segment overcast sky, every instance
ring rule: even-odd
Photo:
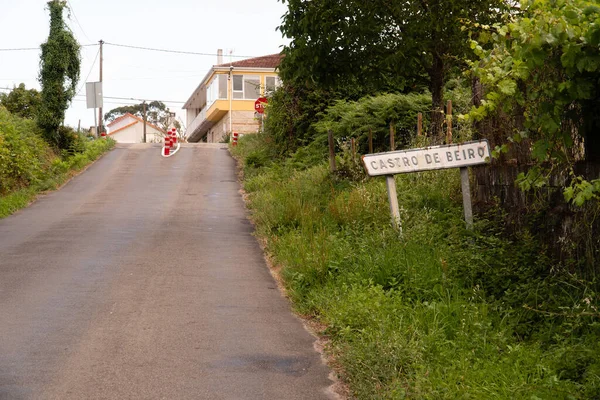
[[[72,10],[68,23],[81,45],[97,44],[99,40],[115,44],[193,52],[215,54],[219,48],[224,49],[225,61],[229,61],[228,55],[231,50],[235,61],[239,55],[256,56],[278,53],[287,41],[275,30],[287,8],[278,0],[170,0],[166,1],[150,0],[69,0]],[[104,96],[180,102],[166,104],[185,121],[184,112],[181,108],[211,66],[216,63],[216,56],[188,55],[140,50],[105,44],[103,76]],[[39,47],[47,38],[49,30],[49,14],[46,8],[47,0],[0,0],[0,49]],[[24,82],[26,87],[40,89],[37,79],[40,50],[23,51],[0,51],[0,88],[12,87]],[[85,108],[85,82],[97,81],[99,77],[98,60],[93,64],[98,52],[99,45],[82,47],[82,62],[79,94],[66,114],[66,124],[77,128],[78,120],[86,128],[94,124],[93,110]],[[104,111],[136,101],[104,99]]]

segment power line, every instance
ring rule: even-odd
[[[183,104],[186,102],[184,101],[180,101],[162,100],[149,98],[143,99],[139,98],[127,97],[119,97],[107,96],[103,96],[104,99],[113,99],[117,100],[134,101],[145,101],[149,102],[153,101],[157,101],[165,103],[172,103]],[[75,95],[78,97],[86,97],[83,95]]]
[[[104,42],[104,44],[119,47],[127,48],[150,51],[162,52],[178,54],[196,55],[203,56],[217,56],[220,54],[214,53],[207,53],[175,50],[145,47],[113,43],[108,42]],[[41,47],[28,47],[26,48],[8,48],[0,49],[0,51],[22,51],[39,50]],[[237,55],[229,54],[228,57],[243,58],[253,58],[257,56],[245,55]],[[100,44],[94,43],[88,44],[81,45],[81,47],[96,46]]]
[[[165,103],[178,103],[183,104],[186,102],[184,101],[174,101],[168,100],[148,99],[134,98],[116,97],[104,96],[104,98],[113,99],[127,100],[146,101],[159,101]]]
[[[6,48],[0,49],[0,51],[25,51],[36,50],[40,50],[40,49],[39,45],[38,47],[18,48]],[[79,45],[82,47],[97,46],[100,44],[83,44],[85,45]]]
[[[81,91],[85,85],[95,65],[98,58],[99,53],[99,49],[90,68],[90,70],[85,79],[78,90],[77,89],[76,95],[78,95]]]
[[[75,20],[77,24],[86,38],[87,38],[87,40],[91,41],[91,40],[87,35],[83,28],[79,22],[74,10],[74,9],[69,0],[67,0],[67,2]]]
[[[129,48],[142,50],[162,52],[181,54],[195,55],[208,56],[219,56],[215,53],[205,53],[186,51],[172,50],[164,49],[152,48],[137,46],[128,45],[105,42],[105,44],[114,46],[119,47]],[[245,58],[251,58],[256,56],[240,55],[230,55],[230,57]]]
[[[122,100],[129,101],[148,101],[146,102],[157,101],[167,103],[183,104],[186,102],[184,101],[180,101],[164,100],[147,98],[145,99],[129,97],[119,97],[107,96],[103,96],[104,99]],[[14,89],[12,88],[4,87],[0,87],[0,90],[11,91]],[[75,97],[87,97],[84,95],[76,94]],[[76,101],[85,101],[82,99],[73,99]],[[110,102],[112,103],[119,104],[115,102],[114,102]]]

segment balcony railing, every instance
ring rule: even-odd
[[[202,108],[200,112],[190,124],[187,129],[186,133],[186,137],[190,137],[195,131],[204,121],[206,118],[206,113],[208,106],[206,106]]]

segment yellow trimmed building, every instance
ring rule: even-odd
[[[255,133],[260,129],[261,115],[255,112],[255,102],[258,98],[275,89],[279,84],[279,79],[276,71],[282,56],[278,54],[264,56],[228,63],[222,63],[222,51],[219,49],[218,64],[213,66],[183,106],[186,111],[187,126],[186,137],[189,142],[207,142],[212,143],[222,141],[224,137],[232,132],[240,134]]]

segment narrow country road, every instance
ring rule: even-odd
[[[246,215],[235,173],[235,164],[226,149],[213,145],[187,145],[171,158],[160,158],[160,148],[152,145],[121,145],[58,191],[45,196],[31,206],[0,222],[0,399],[329,399],[329,371],[313,347],[314,339],[291,312],[269,272]]]

